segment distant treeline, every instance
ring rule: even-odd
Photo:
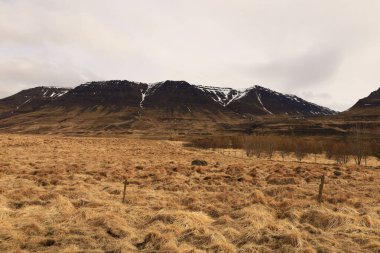
[[[350,134],[344,137],[333,137],[329,138],[313,137],[285,136],[271,135],[256,135],[234,136],[217,136],[205,138],[194,139],[187,145],[199,148],[210,149],[243,149],[248,157],[256,156],[257,158],[266,157],[271,160],[275,152],[279,153],[284,160],[286,156],[294,154],[298,161],[302,161],[307,155],[313,154],[316,160],[318,155],[324,154],[327,159],[333,159],[339,164],[346,164],[352,158],[357,165],[366,164],[368,156],[372,156],[380,159],[380,146],[377,139],[368,137],[363,129],[359,128],[351,129]]]

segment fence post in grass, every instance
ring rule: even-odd
[[[321,181],[319,187],[318,202],[321,203],[322,203],[323,199],[322,198],[323,190],[325,179],[325,175],[322,175],[321,177]]]
[[[126,190],[128,183],[128,182],[126,179],[124,182],[124,186],[123,197],[122,202],[124,205],[125,201],[126,194]]]

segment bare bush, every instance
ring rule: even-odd
[[[273,137],[271,137],[267,139],[265,143],[264,141],[264,148],[265,152],[267,155],[270,161],[271,160],[272,160],[273,155],[277,147],[276,146],[277,142],[275,138]]]
[[[370,152],[370,146],[368,142],[366,141],[365,136],[365,128],[362,126],[356,125],[351,131],[350,138],[349,136],[350,142],[351,152],[354,157],[355,162],[357,165],[361,165],[364,159],[365,163],[367,162],[367,158]]]
[[[293,147],[294,153],[298,161],[300,162],[305,158],[307,154],[308,148],[307,142],[301,139],[296,139],[293,143]]]
[[[314,156],[314,161],[316,164],[318,155],[325,153],[326,158],[335,161],[338,165],[343,164],[347,164],[352,157],[357,165],[366,164],[369,156],[380,158],[380,145],[376,139],[371,140],[363,127],[355,127],[346,138],[329,138],[289,136],[261,135],[227,136],[217,136],[208,138],[191,140],[190,146],[209,149],[207,148],[236,149],[240,149],[244,150],[247,157],[254,157],[258,158],[267,157],[271,160],[277,151],[283,160],[292,153],[293,153],[298,161],[301,161],[309,154]]]
[[[279,138],[278,142],[278,146],[277,147],[280,154],[282,158],[283,161],[287,155],[288,156],[291,153],[292,149],[291,141],[289,137],[281,137],[283,138]]]
[[[351,147],[349,146],[347,142],[343,141],[345,142],[328,142],[326,146],[325,144],[326,154],[326,158],[335,160],[338,165],[343,164],[347,164],[349,160]]]
[[[310,153],[314,155],[314,161],[316,164],[317,160],[317,156],[323,153],[323,143],[322,145],[321,141],[318,141],[314,139],[309,142],[309,149]]]

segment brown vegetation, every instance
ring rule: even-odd
[[[356,165],[362,165],[363,160],[366,166],[368,157],[372,156],[380,160],[380,144],[377,139],[370,139],[361,133],[360,129],[354,129],[352,133],[347,137],[324,138],[318,137],[281,136],[265,135],[229,136],[216,136],[205,138],[199,138],[190,140],[189,146],[208,149],[244,149],[248,158],[254,155],[258,158],[266,156],[271,161],[275,152],[278,152],[284,161],[285,156],[294,155],[298,161],[302,161],[307,155],[314,155],[314,162],[317,162],[317,155],[324,154],[327,159],[334,160],[339,165],[347,164],[351,158],[354,160]]]
[[[380,214],[379,191],[380,169],[347,165],[342,166],[270,161],[253,157],[246,159],[228,157],[214,151],[185,148],[178,142],[142,140],[127,138],[68,138],[49,136],[32,136],[0,135],[0,252],[242,252],[380,252]],[[317,202],[320,178],[323,173],[326,177],[323,192],[323,204]],[[207,161],[208,166],[192,166],[191,162],[198,159]],[[127,184],[124,204],[122,204],[124,183],[127,178]]]

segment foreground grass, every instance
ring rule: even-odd
[[[121,138],[63,138],[59,137],[0,135],[0,252],[248,252],[380,252],[380,170],[373,168],[363,168],[352,166],[337,167],[333,165],[299,164],[295,162],[272,162],[264,160],[248,160],[228,157],[216,152],[184,148],[179,143]],[[316,200],[319,178],[322,174],[326,174],[326,181],[323,204],[319,205]],[[193,159],[203,159],[209,161],[209,167],[194,167],[190,165]],[[121,203],[124,179],[129,179],[126,204]]]

